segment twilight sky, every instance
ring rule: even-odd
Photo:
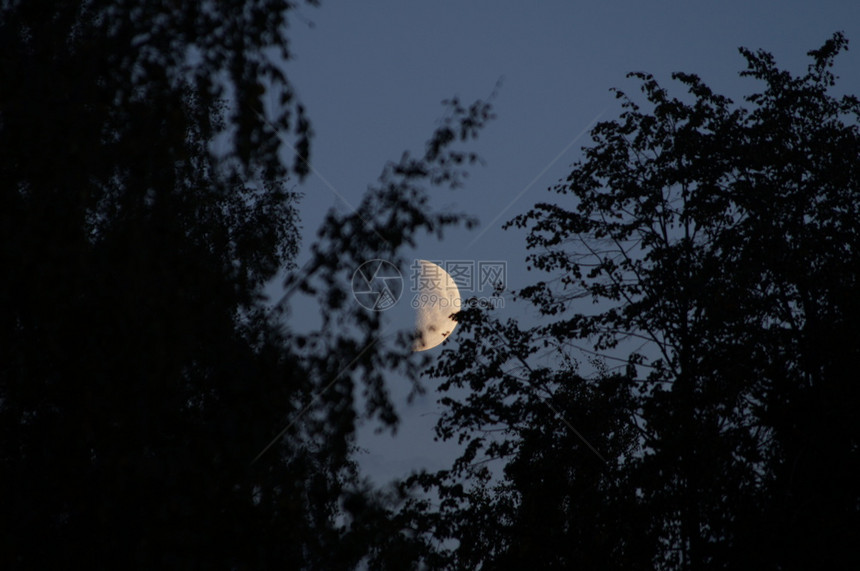
[[[487,164],[473,169],[464,189],[439,193],[438,204],[479,216],[482,225],[475,231],[453,230],[441,242],[430,236],[413,257],[434,260],[506,260],[509,287],[518,288],[538,278],[525,272],[524,232],[501,230],[501,224],[539,202],[553,199],[546,189],[565,176],[590,140],[584,131],[596,119],[613,119],[621,108],[608,89],[615,86],[632,95],[639,93],[637,83],[624,77],[629,71],[651,72],[672,94],[679,94],[668,77],[673,70],[697,73],[711,88],[740,102],[742,95],[760,87],[751,80],[737,76],[744,64],[738,46],[771,51],[780,66],[798,74],[806,70],[808,50],[819,47],[834,31],[843,30],[851,43],[849,51],[837,59],[838,88],[860,95],[860,3],[847,0],[660,1],[608,0],[559,1],[469,0],[450,1],[376,0],[370,1],[324,0],[320,8],[302,7],[291,23],[293,57],[286,70],[309,113],[315,134],[311,163],[322,178],[312,175],[297,189],[305,194],[301,207],[304,234],[299,266],[307,260],[308,250],[325,212],[333,206],[348,208],[329,188],[329,184],[351,204],[358,204],[367,185],[375,181],[386,161],[397,159],[406,148],[420,153],[443,110],[439,102],[456,94],[465,104],[489,95],[500,78],[504,79],[493,106],[498,117],[484,130],[474,147]],[[401,403],[402,425],[396,438],[372,435],[372,426],[362,430],[358,443],[368,451],[360,458],[364,470],[379,482],[420,467],[443,468],[456,447],[432,443],[432,427],[436,419],[436,396],[431,392],[411,407]],[[405,392],[392,379],[392,391],[400,402]]]

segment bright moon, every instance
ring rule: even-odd
[[[418,282],[418,292],[413,303],[417,312],[416,319],[416,338],[413,344],[413,351],[424,351],[437,346],[450,336],[458,323],[449,316],[460,310],[460,294],[456,284],[451,276],[441,266],[425,260],[418,260],[420,272]]]

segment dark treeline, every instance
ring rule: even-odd
[[[392,426],[397,419],[381,382],[387,369],[416,379],[415,366],[375,343],[379,318],[348,302],[340,286],[367,257],[397,261],[397,250],[420,230],[437,232],[466,218],[429,211],[425,192],[432,187],[457,186],[474,156],[456,146],[475,136],[490,113],[487,104],[464,106],[453,99],[424,153],[389,164],[354,213],[328,215],[308,266],[296,269],[300,198],[294,186],[308,171],[311,126],[282,67],[290,55],[286,34],[291,1],[167,2],[136,0],[28,1],[0,3],[0,320],[3,330],[0,363],[0,568],[352,568],[365,558],[375,568],[417,560],[416,543],[389,516],[380,499],[360,481],[351,457],[356,416],[361,412]],[[325,322],[318,332],[299,335],[288,329],[289,295],[272,311],[263,306],[260,289],[283,268],[293,271],[288,291],[318,298]],[[364,411],[353,402],[356,384],[364,389]]]
[[[528,230],[529,263],[546,277],[517,293],[540,309],[541,324],[525,329],[475,309],[463,315],[457,350],[448,352],[432,372],[448,388],[469,387],[468,399],[451,398],[437,429],[442,438],[460,437],[470,444],[452,470],[413,478],[412,485],[436,490],[445,500],[432,528],[440,536],[464,539],[448,560],[457,567],[516,568],[773,569],[854,568],[860,565],[860,384],[860,306],[857,295],[860,275],[860,105],[856,97],[831,95],[836,81],[830,67],[848,42],[838,33],[810,55],[808,73],[798,77],[778,68],[769,53],[740,50],[757,88],[741,106],[714,92],[695,75],[675,73],[681,94],[674,96],[649,75],[636,73],[644,102],[616,91],[624,109],[618,119],[597,125],[583,159],[553,191],[556,196],[509,223]],[[501,482],[488,479],[487,459],[496,457],[504,468]],[[410,509],[422,521],[427,506],[415,499]]]
[[[391,427],[398,421],[382,382],[392,372],[418,383],[421,373],[404,337],[401,351],[376,343],[380,317],[351,302],[341,287],[362,261],[375,257],[402,263],[400,250],[417,236],[474,220],[428,209],[428,191],[457,186],[476,157],[464,147],[492,116],[488,102],[451,102],[423,152],[388,164],[354,213],[327,215],[308,265],[296,268],[302,200],[296,189],[312,160],[311,123],[284,72],[292,2],[29,1],[0,1],[0,394],[0,568],[356,568],[796,568],[860,566],[860,426],[858,269],[860,265],[860,102],[833,94],[831,65],[848,43],[839,33],[812,53],[808,74],[796,77],[778,68],[768,53],[742,51],[759,87],[741,106],[717,94],[692,75],[676,75],[684,91],[677,99],[648,75],[639,75],[643,102],[619,92],[622,115],[593,129],[593,144],[550,200],[511,222],[529,230],[530,265],[546,277],[516,294],[541,310],[541,323],[527,328],[477,307],[461,313],[458,337],[429,371],[451,395],[436,431],[468,444],[449,471],[418,475],[383,493],[361,480],[353,456],[355,422],[363,414]],[[314,297],[322,310],[323,326],[311,334],[290,330],[290,304],[297,295]],[[261,300],[261,288],[283,268],[291,270],[283,301],[272,310]],[[590,359],[577,346],[623,360]],[[503,467],[498,479],[485,469],[490,458]],[[594,299],[599,312],[576,313]]]

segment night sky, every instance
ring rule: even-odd
[[[738,101],[760,86],[738,75],[744,64],[737,47],[770,51],[780,67],[802,74],[808,62],[806,54],[841,29],[853,44],[837,61],[836,72],[842,79],[838,88],[856,94],[860,87],[860,4],[836,0],[813,2],[738,1],[720,2],[574,2],[454,1],[428,2],[376,1],[363,3],[329,0],[319,8],[301,7],[291,24],[293,59],[286,68],[311,118],[314,134],[311,160],[315,173],[295,189],[305,194],[301,206],[303,241],[298,266],[305,262],[323,216],[329,208],[351,209],[389,161],[398,159],[405,149],[420,153],[444,109],[440,101],[456,96],[467,104],[494,94],[495,117],[473,147],[487,164],[472,169],[464,189],[436,192],[436,206],[477,215],[482,223],[476,230],[450,229],[441,241],[430,235],[411,256],[432,260],[506,261],[508,288],[516,289],[537,279],[525,270],[525,233],[500,228],[503,223],[539,201],[554,199],[546,190],[565,177],[589,140],[587,131],[596,119],[615,119],[621,108],[610,89],[614,87],[636,96],[639,83],[624,76],[633,71],[651,72],[674,96],[683,93],[669,78],[673,71],[695,72],[716,91]],[[444,468],[457,446],[432,443],[432,427],[437,417],[434,390],[407,407],[405,383],[390,379],[392,393],[399,402],[402,423],[395,438],[374,435],[372,422],[361,429],[359,444],[369,452],[361,456],[362,467],[379,482],[421,467]],[[404,300],[386,314],[394,328],[408,326],[412,314]],[[316,320],[318,308],[298,305],[291,326]],[[506,296],[504,312],[525,319],[535,311],[519,306]],[[456,347],[456,330],[451,340],[428,354]]]

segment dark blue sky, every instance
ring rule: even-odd
[[[483,226],[474,231],[451,231],[442,242],[430,236],[415,253],[416,258],[439,259],[507,260],[509,285],[516,288],[537,279],[524,271],[524,233],[501,230],[501,224],[537,202],[554,198],[545,190],[565,176],[589,139],[576,137],[602,112],[602,120],[616,117],[620,108],[609,89],[614,86],[633,94],[639,86],[624,75],[632,70],[650,72],[671,89],[670,72],[684,71],[698,74],[716,91],[736,99],[759,87],[751,80],[737,77],[744,63],[736,48],[740,46],[771,51],[781,66],[799,74],[806,69],[806,51],[820,46],[834,31],[843,30],[852,43],[849,52],[839,58],[836,73],[841,76],[840,89],[860,94],[860,3],[848,0],[790,1],[514,1],[371,1],[323,0],[323,6],[299,10],[306,22],[292,18],[293,59],[286,69],[311,117],[314,133],[312,164],[322,178],[313,175],[297,189],[306,194],[301,207],[304,235],[300,266],[326,209],[336,205],[347,208],[337,195],[354,205],[388,160],[397,159],[405,149],[421,151],[443,109],[439,102],[456,94],[467,103],[490,94],[499,78],[505,78],[494,105],[497,117],[482,134],[475,147],[487,165],[473,170],[465,189],[439,194],[438,206],[449,205],[479,216]],[[448,453],[429,448],[435,397],[431,394],[415,407],[402,410],[405,422],[397,439],[362,437],[362,444],[371,448],[362,465],[375,477],[385,478],[425,464],[438,469]]]

